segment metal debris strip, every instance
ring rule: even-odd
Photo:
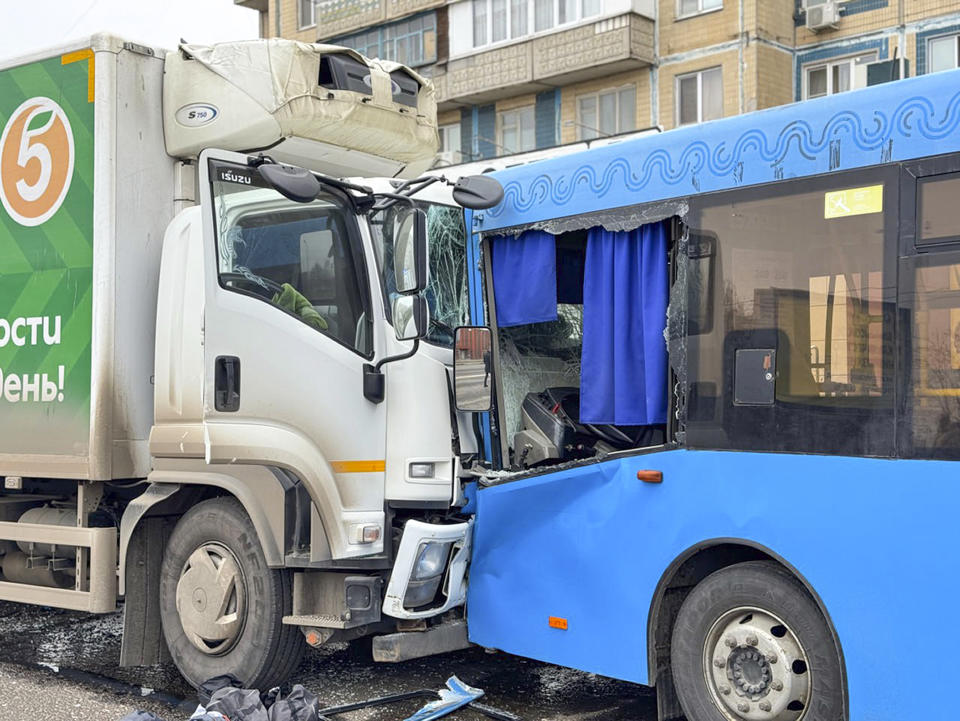
[[[461,708],[469,708],[494,721],[523,721],[520,717],[508,712],[478,703],[477,699],[483,695],[483,691],[466,685],[455,676],[447,680],[446,688],[439,691],[423,689],[380,697],[365,701],[320,709],[317,717],[318,721],[334,721],[332,717],[360,710],[390,705],[418,698],[428,698],[432,700],[412,716],[408,717],[405,721],[432,721],[448,715]]]
[[[542,230],[553,235],[559,235],[570,232],[600,227],[609,231],[626,231],[633,230],[643,225],[660,221],[674,216],[685,217],[690,207],[686,199],[641,204],[556,218],[482,232],[480,237],[485,238],[500,236],[517,236],[529,230]]]

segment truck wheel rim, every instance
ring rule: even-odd
[[[199,547],[190,555],[181,572],[176,591],[177,610],[184,633],[193,646],[205,654],[212,655],[221,655],[231,651],[242,633],[246,611],[246,588],[241,568],[234,554],[225,545],[211,542]]]
[[[812,682],[807,654],[794,631],[772,613],[755,607],[740,607],[727,612],[716,621],[707,635],[703,653],[703,670],[706,683],[717,706],[729,721],[798,721],[803,718],[809,705]]]

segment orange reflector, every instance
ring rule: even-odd
[[[641,470],[637,472],[637,479],[648,483],[661,483],[663,479],[663,475],[661,471],[651,470]]]
[[[548,620],[549,626],[556,629],[563,630],[568,630],[568,623],[567,619],[556,617],[551,616]]]

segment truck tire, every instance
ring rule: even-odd
[[[282,617],[291,612],[292,594],[290,572],[267,567],[254,526],[239,502],[230,497],[218,497],[199,503],[182,516],[169,538],[162,563],[160,585],[160,612],[163,632],[173,660],[185,679],[195,687],[217,675],[232,674],[247,687],[264,690],[282,684],[297,667],[303,652],[304,642],[299,627],[282,625]]]
[[[706,577],[690,592],[681,607],[672,633],[671,665],[677,695],[688,721],[745,721],[762,718],[766,721],[841,721],[845,713],[842,666],[832,633],[814,600],[798,580],[781,566],[769,561],[752,561],[721,569]]]

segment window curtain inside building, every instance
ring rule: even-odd
[[[666,423],[667,399],[667,351],[663,336],[668,298],[667,228],[665,220],[625,232],[610,232],[598,227],[588,232],[584,277],[583,340],[581,366],[580,421],[586,423],[625,425],[652,425]]]
[[[491,240],[494,291],[498,326],[505,327],[557,320],[557,289],[556,244],[554,236],[542,231],[530,230],[519,236],[501,236]]]

